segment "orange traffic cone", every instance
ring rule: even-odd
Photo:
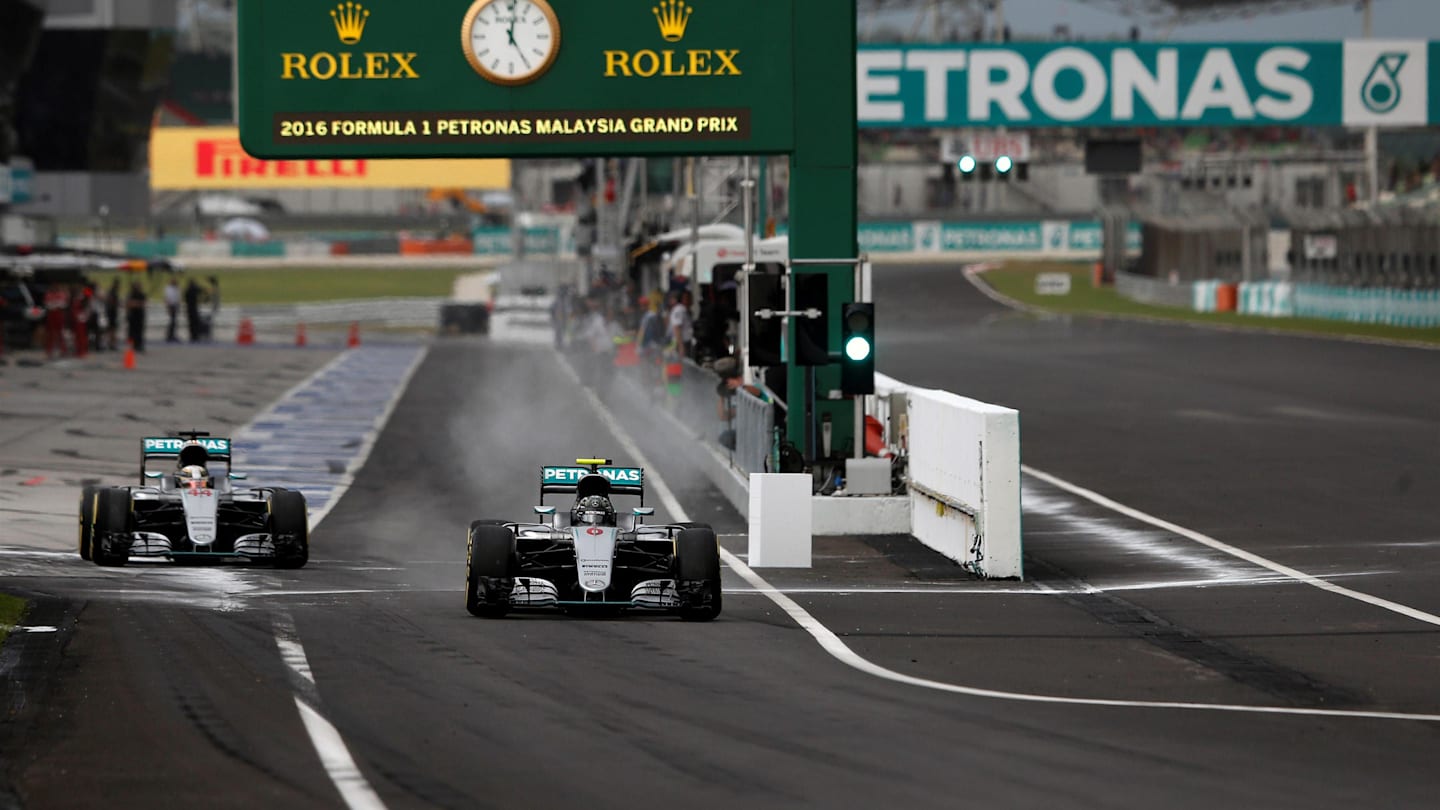
[[[296,331],[295,344],[298,347],[305,347],[307,344],[306,328],[304,322],[298,322]]]
[[[358,322],[352,322],[349,331],[347,342],[347,348],[354,348],[360,346],[360,335]]]
[[[136,356],[133,341],[127,340],[127,347],[123,357],[123,368],[127,370],[134,370],[136,367]]]
[[[250,318],[246,317],[240,320],[237,336],[237,345],[253,345],[255,341],[255,335],[253,323]]]

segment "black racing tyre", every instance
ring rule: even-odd
[[[108,534],[131,532],[132,511],[129,489],[114,487],[98,488],[94,509],[94,517],[91,533],[91,560],[100,566],[116,567],[125,565],[128,559],[128,542],[121,551],[109,551]]]
[[[466,592],[466,609],[472,615],[489,618],[501,618],[508,612],[514,574],[517,569],[514,534],[504,526],[505,521],[478,520],[473,522],[467,535]]]
[[[300,569],[308,563],[308,520],[306,502],[303,493],[293,490],[276,488],[271,492],[270,507],[270,528],[275,548],[274,567],[280,569]],[[298,542],[294,541],[279,542],[279,535],[290,535],[298,538]]]
[[[688,621],[711,621],[720,614],[722,607],[722,591],[718,540],[713,530],[703,524],[681,530],[676,536],[675,573],[679,593],[683,604],[678,610],[682,619]]]
[[[91,485],[83,487],[79,505],[79,525],[78,548],[81,559],[87,561],[92,561],[92,550],[91,546],[96,502],[98,498],[99,486]]]

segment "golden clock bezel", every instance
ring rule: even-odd
[[[472,36],[473,25],[481,12],[490,5],[501,0],[475,0],[463,19],[461,34],[462,45],[468,63],[481,77],[494,84],[505,86],[518,86],[530,83],[542,77],[550,68],[558,55],[561,44],[561,32],[558,18],[550,4],[545,0],[528,0],[540,9],[547,19],[551,29],[553,40],[552,48],[544,61],[528,75],[516,78],[499,75],[488,69],[474,52]]]

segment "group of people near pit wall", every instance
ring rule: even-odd
[[[146,310],[150,297],[145,280],[137,277],[126,285],[118,275],[105,287],[81,275],[79,281],[35,280],[26,283],[29,301],[22,300],[17,286],[0,290],[0,357],[5,353],[4,335],[12,327],[7,321],[24,323],[20,330],[32,330],[28,345],[44,349],[46,358],[85,357],[90,352],[115,351],[130,346],[138,352],[145,352]],[[178,342],[177,327],[180,303],[185,305],[191,342],[207,341],[220,300],[218,279],[212,276],[206,288],[191,278],[182,293],[177,278],[172,271],[162,291],[169,315],[167,342]],[[121,340],[122,310],[124,331]]]
[[[557,290],[550,312],[556,349],[586,356],[589,361],[580,365],[587,370],[637,366],[658,368],[664,363],[678,363],[683,358],[694,356],[695,323],[692,315],[693,299],[683,278],[672,279],[668,290],[652,289],[642,295],[634,281],[622,281],[608,270],[602,269],[586,295],[580,295],[572,286],[566,285]]]
[[[697,308],[687,278],[671,276],[667,290],[653,289],[641,295],[634,281],[622,282],[613,274],[603,269],[584,297],[571,286],[560,287],[550,310],[556,348],[584,359],[576,365],[584,383],[592,387],[601,386],[620,369],[635,368],[650,389],[676,395],[685,359],[710,369],[721,378],[715,389],[719,427],[716,439],[725,447],[735,448],[735,394],[741,390],[777,406],[777,422],[783,426],[784,408],[770,393],[770,384],[784,386],[784,367],[766,369],[756,384],[745,384],[736,351],[738,320],[732,293],[718,287],[704,289],[707,297]]]

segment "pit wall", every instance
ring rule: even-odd
[[[985,578],[1023,578],[1021,527],[1019,413],[1015,410],[963,397],[947,391],[919,388],[876,374],[876,413],[899,448],[908,450],[907,485],[912,536]]]

